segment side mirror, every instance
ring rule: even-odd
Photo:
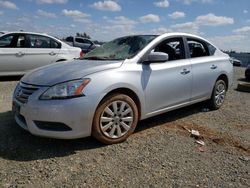
[[[147,63],[165,62],[168,61],[169,57],[167,53],[159,52],[150,52],[150,54],[149,54],[147,59],[146,62]]]

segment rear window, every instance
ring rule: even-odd
[[[79,43],[84,43],[84,40],[80,38],[75,38],[75,41]]]
[[[73,37],[67,37],[66,40],[68,42],[73,42]]]
[[[212,45],[208,43],[207,44],[209,52],[210,55],[214,55],[214,54],[216,50],[216,48]]]
[[[31,48],[59,48],[61,47],[60,43],[59,43],[56,41],[50,38],[45,36],[35,35],[29,35],[30,47]]]
[[[210,53],[207,43],[201,40],[189,38],[187,40],[188,44],[190,57],[193,58],[208,56],[210,55]]]

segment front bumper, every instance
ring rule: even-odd
[[[13,111],[15,115],[15,119],[18,125],[32,134],[40,136],[47,137],[63,139],[71,139],[90,136],[91,135],[92,123],[96,107],[97,107],[100,95],[95,95],[69,99],[61,100],[39,100],[39,96],[48,88],[42,88],[32,94],[29,98],[28,103],[22,103],[18,101],[14,93],[13,104]],[[35,122],[49,122],[49,126],[53,126],[55,124],[66,125],[69,129],[65,130],[61,130],[50,128],[52,129],[43,129]]]

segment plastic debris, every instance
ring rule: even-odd
[[[205,144],[205,142],[201,140],[196,140],[196,143],[201,145],[204,146]]]
[[[191,136],[195,137],[199,137],[200,135],[199,131],[195,130],[191,130]]]
[[[197,148],[199,152],[205,152],[206,151],[204,147],[202,146],[203,147],[199,147]]]

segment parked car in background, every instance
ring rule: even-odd
[[[0,31],[0,36],[4,34],[5,32],[4,31]]]
[[[250,80],[250,64],[249,64],[246,69],[245,72],[245,78],[248,80]]]
[[[52,65],[40,68],[24,76],[15,89],[13,99],[13,108],[16,122],[23,128],[35,135],[48,137],[68,139],[83,137],[92,135],[101,142],[108,144],[112,144],[124,141],[135,130],[138,121],[172,110],[206,100],[211,109],[217,109],[221,107],[226,97],[226,93],[232,82],[233,66],[228,55],[223,53],[219,49],[203,38],[193,35],[181,33],[167,33],[162,35],[137,35],[122,37],[107,43],[86,54],[83,60]],[[191,51],[189,44],[194,44]]]
[[[243,63],[239,60],[233,57],[231,57],[231,61],[232,61],[234,66],[236,66],[240,67],[242,64]]]
[[[101,46],[98,44],[96,44],[92,41],[86,38],[80,37],[75,37],[69,36],[71,37],[67,37],[65,40],[66,43],[72,46],[81,48],[83,52],[83,53],[87,53],[92,50],[95,49],[95,48]]]
[[[56,62],[63,61],[72,60],[80,57],[82,53],[80,48],[72,47],[65,43],[51,36],[44,34],[35,33],[27,32],[10,32],[0,36],[0,76],[15,75],[22,75],[31,70],[36,68]]]

